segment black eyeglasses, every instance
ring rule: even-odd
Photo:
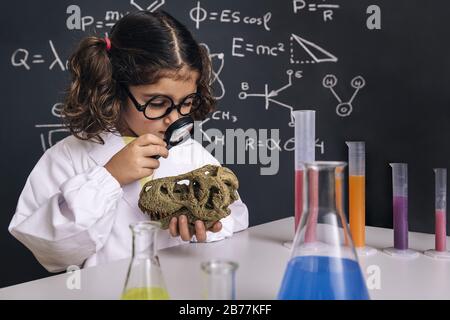
[[[138,111],[143,112],[145,117],[150,120],[155,120],[163,118],[172,112],[173,109],[176,109],[180,115],[185,116],[191,114],[198,109],[201,105],[203,101],[202,96],[198,93],[193,93],[187,96],[177,105],[170,97],[163,95],[156,95],[152,97],[144,104],[140,105],[135,98],[127,88],[125,88],[126,92]]]

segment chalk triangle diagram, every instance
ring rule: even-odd
[[[151,3],[151,4],[147,6],[146,10],[152,12],[156,11],[158,8],[165,4],[165,0],[156,0]],[[134,6],[139,10],[145,10],[141,5],[136,2],[136,0],[130,0],[130,4]]]
[[[291,34],[291,63],[310,63],[333,62],[337,62],[338,58],[326,50],[314,43],[298,36],[299,35]],[[299,61],[294,59],[294,43],[298,43],[309,56],[309,60],[303,60]]]

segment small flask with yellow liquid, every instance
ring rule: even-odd
[[[142,221],[134,224],[130,225],[132,231],[133,241],[133,246],[132,257],[128,271],[122,296],[122,300],[167,300],[169,297],[164,281],[158,257],[156,253],[155,243],[157,231],[159,230],[159,223],[151,221]]]

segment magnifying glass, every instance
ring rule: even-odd
[[[178,145],[184,142],[190,138],[192,129],[193,129],[194,123],[193,119],[189,116],[185,117],[182,117],[173,122],[167,129],[164,136],[164,140],[167,144],[167,148],[168,150],[174,146]],[[157,160],[161,155],[156,155],[152,157]]]

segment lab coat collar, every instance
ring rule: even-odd
[[[124,147],[125,147],[125,143],[122,137],[119,133],[103,133],[99,136],[101,136],[105,143],[104,144],[94,143],[91,150],[89,151],[89,155],[98,165],[103,166],[118,152]],[[140,181],[136,181],[122,187],[123,192],[123,196],[127,203],[135,210],[141,211],[138,206],[138,200],[141,189]]]

